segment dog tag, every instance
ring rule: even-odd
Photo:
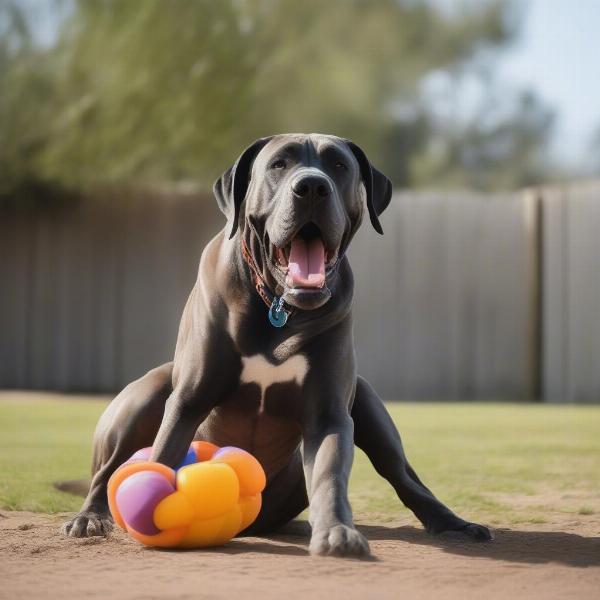
[[[286,323],[288,319],[289,313],[283,307],[283,298],[275,296],[269,310],[269,320],[271,324],[275,327],[279,328],[283,327]]]

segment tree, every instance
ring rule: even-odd
[[[49,125],[51,121],[50,105],[42,101],[53,94],[54,86],[48,60],[45,52],[34,44],[26,14],[16,3],[0,0],[0,192],[0,196],[8,194],[37,179],[40,175],[36,161],[50,137]]]
[[[99,182],[156,181],[190,179],[208,185],[252,139],[278,131],[323,131],[353,138],[400,184],[423,183],[441,173],[472,173],[468,164],[479,162],[490,172],[479,183],[487,186],[502,158],[491,160],[489,147],[471,128],[453,134],[455,144],[461,144],[463,132],[477,161],[453,160],[425,169],[436,125],[419,92],[423,77],[435,69],[468,68],[474,57],[488,56],[511,40],[516,31],[511,2],[499,0],[468,4],[461,14],[451,14],[426,1],[304,0],[72,0],[70,13],[60,27],[56,43],[45,49],[33,43],[26,17],[11,0],[1,0],[0,9],[14,20],[0,44],[0,85],[11,92],[2,96],[0,107],[0,137],[11,140],[0,155],[3,187],[8,190],[27,177],[79,188]],[[411,114],[410,118],[398,117],[398,107]],[[18,44],[8,39],[22,29]]]
[[[431,118],[427,146],[414,160],[412,173],[414,183],[449,187],[509,190],[516,187],[524,187],[543,181],[548,175],[548,161],[546,150],[554,120],[554,113],[546,107],[534,93],[526,91],[511,95],[490,87],[481,106],[466,123],[459,123],[448,120],[437,122]]]

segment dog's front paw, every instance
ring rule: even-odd
[[[109,514],[90,510],[84,511],[78,514],[71,520],[63,524],[61,528],[61,533],[66,536],[76,538],[80,538],[96,536],[107,536],[113,528],[113,521]]]
[[[313,532],[309,548],[310,554],[321,555],[330,555],[352,557],[366,557],[370,556],[370,551],[368,542],[365,537],[354,528],[342,524],[338,524],[328,528],[318,529]]]

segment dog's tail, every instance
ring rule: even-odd
[[[68,493],[79,496],[86,497],[91,485],[91,480],[68,480],[66,481],[57,481],[53,483],[54,487],[59,490]]]

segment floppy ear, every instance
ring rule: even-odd
[[[349,140],[345,140],[355,157],[359,165],[361,175],[366,192],[366,196],[367,206],[371,222],[374,228],[378,233],[384,234],[380,223],[378,217],[387,207],[391,199],[392,193],[392,185],[389,179],[372,165],[361,148]]]
[[[229,239],[233,238],[238,226],[239,214],[241,205],[247,193],[252,165],[257,155],[272,137],[267,137],[259,139],[247,148],[242,153],[233,166],[229,167],[217,180],[213,186],[213,191],[220,209],[224,213],[228,220],[232,220],[232,226]]]

